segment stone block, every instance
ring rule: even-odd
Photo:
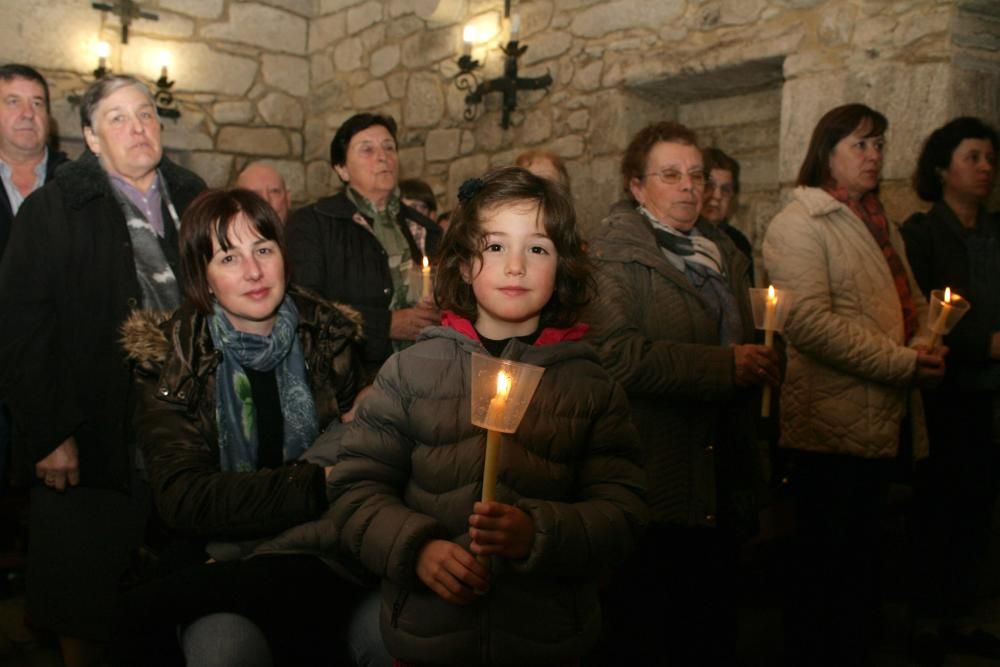
[[[583,156],[585,148],[585,144],[584,135],[576,133],[560,137],[550,142],[548,148],[554,153],[567,160]]]
[[[489,152],[497,150],[502,146],[504,138],[503,129],[495,122],[477,122],[473,130],[476,142],[481,151]]]
[[[264,54],[261,58],[262,74],[264,82],[271,86],[278,88],[292,95],[302,97],[308,95],[310,90],[309,79],[309,62],[307,58],[275,54]]]
[[[214,188],[224,188],[229,186],[233,178],[233,156],[212,152],[193,152],[188,154],[185,166],[203,178],[208,186]]]
[[[361,40],[356,37],[351,37],[340,41],[334,50],[334,63],[338,71],[352,71],[360,68],[363,50]]]
[[[763,0],[742,0],[739,2],[721,2],[720,23],[724,25],[744,25],[752,23],[757,20],[767,3]]]
[[[339,189],[339,181],[329,163],[324,161],[314,161],[308,163],[306,167],[306,199],[312,201],[329,196]],[[334,179],[337,183],[337,186],[334,185]]]
[[[413,15],[408,15],[388,23],[386,27],[386,39],[391,42],[397,42],[408,36],[425,29],[425,23]]]
[[[855,8],[847,5],[829,7],[820,12],[817,29],[821,43],[828,46],[837,46],[849,44],[852,37],[856,14]]]
[[[579,109],[570,113],[566,121],[569,128],[574,131],[583,131],[587,129],[590,117],[590,112],[586,109]]]
[[[325,119],[318,117],[310,117],[305,121],[304,136],[304,158],[307,160],[328,159],[329,155],[329,143],[332,137],[332,134],[327,127]]]
[[[407,91],[404,101],[404,117],[406,125],[410,127],[433,127],[440,121],[444,114],[445,108],[444,96],[441,89],[442,85],[439,77],[433,74],[421,73],[415,73],[410,76],[407,86]]]
[[[390,95],[394,99],[401,99],[405,94],[406,88],[409,77],[408,72],[395,72],[384,79]]]
[[[521,17],[521,24],[520,39],[523,41],[532,36],[548,28],[553,14],[553,5],[551,1],[543,0],[525,4],[521,4],[516,8]]]
[[[888,46],[887,36],[891,34],[897,24],[896,19],[884,16],[877,16],[857,23],[854,28],[852,43],[859,49],[865,49],[873,47]]]
[[[551,112],[547,109],[534,109],[526,113],[524,122],[520,127],[520,143],[529,146],[547,141],[552,136],[552,123]]]
[[[425,68],[441,60],[454,57],[461,42],[461,26],[454,28],[450,27],[434,30],[424,30],[404,39],[402,46],[402,60],[409,67],[415,70]]]
[[[302,127],[304,116],[302,106],[296,98],[282,93],[275,92],[267,95],[257,104],[258,111],[267,124],[296,128]]]
[[[567,166],[570,173],[574,202],[581,233],[585,239],[597,229],[613,203],[617,202],[624,196],[621,189],[620,158],[608,156],[594,159],[570,161]]]
[[[297,54],[306,54],[307,24],[305,19],[288,12],[251,2],[245,3],[232,3],[229,7],[229,20],[224,23],[214,23],[203,27],[200,34],[204,37],[219,39],[257,46],[265,44],[271,49]]]
[[[383,13],[382,6],[380,2],[371,1],[364,4],[354,6],[348,9],[347,14],[347,33],[353,35],[382,20]]]
[[[217,149],[223,152],[237,153],[255,156],[284,157],[289,155],[289,143],[284,131],[274,128],[240,127],[228,126],[220,129],[217,139]]]
[[[576,35],[583,37],[600,37],[616,31],[660,25],[678,18],[683,15],[687,3],[683,0],[658,0],[654,2],[634,2],[627,0],[618,0],[602,3],[584,10],[577,14],[570,25],[570,30]]]
[[[390,99],[384,83],[380,80],[376,80],[352,90],[351,97],[354,105],[359,109],[370,109],[375,107],[379,107],[387,103]]]
[[[254,112],[253,105],[249,102],[244,100],[236,101],[221,102],[212,106],[212,117],[215,123],[222,125],[231,124],[245,124],[250,122],[254,116]]]
[[[394,18],[408,14],[412,14],[415,10],[415,0],[389,0],[387,9],[389,17]]]
[[[462,131],[458,129],[441,129],[428,132],[425,144],[425,152],[426,158],[429,162],[450,160],[458,156]]]
[[[222,14],[223,6],[223,0],[159,0],[159,8],[174,11],[199,18],[208,19],[217,18]]]
[[[390,44],[374,51],[371,56],[370,65],[370,72],[372,76],[377,78],[381,77],[396,67],[400,61],[400,47],[396,44]]]
[[[587,65],[577,67],[572,84],[581,91],[590,91],[597,90],[601,84],[601,80],[604,64],[602,60],[595,60]]]
[[[462,130],[459,152],[463,155],[467,155],[473,152],[476,147],[475,136],[470,130]]]
[[[787,80],[783,86],[779,162],[779,181],[782,185],[794,182],[803,159],[815,124],[826,111],[838,105],[857,100],[853,92],[849,92],[846,76],[842,71],[837,72]]]
[[[322,50],[336,43],[346,35],[346,17],[344,13],[339,13],[314,19],[309,22],[308,49],[310,53]]]
[[[325,51],[314,54],[310,59],[310,77],[311,87],[318,86],[333,80],[336,75],[336,71],[329,53]]]
[[[540,36],[530,44],[529,48],[522,57],[520,64],[527,66],[555,58],[567,52],[572,45],[572,36],[565,32],[551,32]]]
[[[399,152],[400,173],[408,177],[417,177],[424,172],[424,151],[423,147],[415,147],[403,148]]]
[[[315,0],[261,0],[266,4],[282,9],[293,12],[308,19],[310,19],[316,15]]]

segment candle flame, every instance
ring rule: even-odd
[[[424,256],[422,262],[423,269],[425,270],[429,268],[429,262],[427,256]]]
[[[777,301],[776,293],[775,289],[773,285],[769,285],[767,297],[768,301],[773,303]]]
[[[951,303],[952,299],[952,295],[951,292],[950,287],[946,287],[944,294],[944,302],[947,303]]]
[[[497,377],[497,388],[496,397],[507,398],[510,392],[512,384],[512,380],[508,373],[499,370]]]
[[[98,41],[94,47],[95,55],[101,58],[105,58],[109,57],[111,52],[111,48],[109,43],[105,41]]]

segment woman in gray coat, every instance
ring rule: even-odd
[[[727,664],[735,647],[736,622],[731,576],[736,546],[756,522],[755,480],[759,477],[753,437],[756,387],[779,380],[776,355],[764,346],[751,344],[754,333],[748,297],[749,262],[718,229],[699,218],[707,176],[694,132],[678,124],[664,122],[647,127],[635,136],[623,157],[622,172],[628,199],[616,204],[589,245],[597,270],[598,296],[585,316],[603,364],[629,394],[633,420],[640,434],[649,482],[652,522],[640,550],[609,589],[610,649],[619,664]],[[663,601],[651,612],[638,602],[645,597]]]

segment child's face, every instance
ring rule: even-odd
[[[529,201],[504,205],[485,212],[482,227],[484,238],[482,258],[475,260],[466,277],[471,282],[477,303],[478,316],[475,325],[480,334],[492,339],[501,339],[531,334],[537,329],[541,312],[552,296],[555,284],[558,258],[554,243],[547,235],[536,204]]]

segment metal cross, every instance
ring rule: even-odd
[[[133,20],[141,18],[151,20],[159,20],[158,14],[142,10],[134,0],[120,0],[114,4],[102,2],[92,2],[92,7],[100,11],[107,11],[120,17],[122,28],[122,43],[127,45],[129,27]]]

